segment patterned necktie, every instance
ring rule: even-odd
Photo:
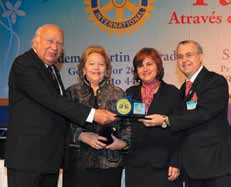
[[[192,86],[192,82],[190,81],[186,81],[186,85],[185,94],[186,97],[188,95],[190,90]]]

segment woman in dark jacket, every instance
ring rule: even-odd
[[[130,136],[130,127],[126,124],[121,124],[121,121],[116,121],[109,125],[103,126],[96,124],[98,123],[88,124],[88,123],[83,127],[72,125],[72,143],[70,146],[68,169],[64,173],[64,187],[93,187],[120,187],[121,177],[123,166],[123,150],[127,148]],[[105,50],[99,46],[90,46],[83,52],[79,66],[78,65],[80,82],[72,86],[67,89],[67,94],[73,101],[77,101],[91,107],[110,110],[109,111],[115,112],[115,106],[117,101],[124,96],[124,92],[119,88],[114,86],[110,83],[111,71],[111,66],[109,58]]]
[[[178,141],[179,139],[177,135],[172,134],[168,128],[160,127],[147,127],[141,122],[138,121],[131,124],[132,130],[131,144],[126,161],[126,187],[171,187],[175,185],[175,181],[180,173],[178,162]],[[158,113],[161,114],[169,114],[173,113],[180,101],[180,96],[178,90],[175,86],[166,83],[162,80],[164,73],[163,65],[160,56],[156,50],[152,48],[142,48],[136,55],[133,60],[134,72],[134,79],[141,84],[127,88],[127,95],[132,97],[133,101],[144,102],[146,109],[146,114]]]

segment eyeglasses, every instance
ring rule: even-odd
[[[42,40],[43,41],[48,45],[50,46],[54,44],[59,48],[63,48],[64,46],[64,42],[55,40],[53,39],[49,39],[49,37],[47,37],[47,38],[40,35],[39,36]]]
[[[53,45],[54,44],[60,48],[63,48],[64,44],[63,42],[51,40],[52,39],[45,39],[46,44],[51,45]]]
[[[188,59],[193,57],[199,54],[200,53],[193,53],[189,52],[184,54],[179,54],[177,55],[177,59],[180,60],[184,59],[184,57]]]

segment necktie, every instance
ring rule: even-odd
[[[56,80],[55,75],[53,71],[54,68],[53,65],[51,65],[47,67],[51,76],[52,80]]]
[[[186,97],[188,95],[190,90],[192,86],[192,82],[190,81],[186,81],[186,85],[185,94]]]
[[[61,95],[63,95],[63,90],[62,92],[61,84],[60,84],[58,79],[57,76],[54,65],[50,65],[49,67],[48,65],[48,69],[50,73],[51,77],[54,82],[57,92]]]

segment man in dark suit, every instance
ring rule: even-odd
[[[57,187],[57,182],[59,171],[63,162],[65,138],[67,129],[67,119],[79,124],[83,125],[86,121],[90,123],[94,120],[99,123],[104,124],[109,123],[115,120],[114,114],[104,110],[95,110],[78,103],[73,103],[65,98],[64,88],[59,73],[54,65],[63,52],[64,38],[63,31],[57,25],[47,24],[40,27],[36,32],[32,42],[32,49],[31,49],[15,59],[10,72],[9,81],[9,122],[6,146],[5,163],[8,175],[8,187]]]
[[[231,183],[231,133],[227,118],[228,100],[229,99],[228,86],[227,82],[224,77],[214,72],[209,71],[202,65],[203,53],[202,47],[196,41],[188,40],[179,43],[177,47],[177,61],[179,69],[186,77],[186,81],[181,88],[182,97],[184,97],[184,103],[179,110],[179,114],[166,116],[155,114],[146,117],[153,119],[143,121],[146,126],[155,126],[162,125],[162,127],[166,127],[178,132],[182,133],[181,151],[182,165],[185,175],[186,187],[230,187]]]

